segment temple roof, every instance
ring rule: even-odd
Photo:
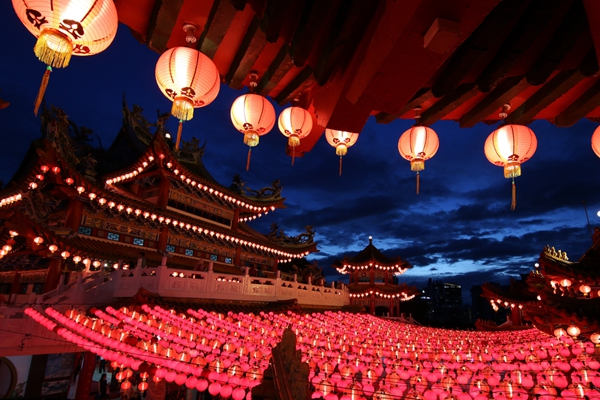
[[[397,274],[402,274],[408,269],[413,267],[409,263],[399,257],[391,259],[386,256],[378,249],[373,245],[371,236],[369,238],[369,244],[360,252],[355,256],[351,258],[345,257],[343,261],[334,263],[335,268],[341,273],[347,273],[355,270],[373,268],[383,270],[388,270]]]
[[[404,293],[406,296],[410,296],[418,294],[419,290],[414,286],[407,285],[406,283],[402,283],[397,285],[389,284],[366,284],[356,283],[348,285],[348,288],[351,294],[359,294],[370,293],[370,292],[383,294],[388,295],[400,294]]]
[[[305,1],[227,0],[202,1],[115,0],[119,18],[140,42],[159,53],[175,46],[187,46],[183,23],[195,24],[195,46],[214,61],[224,82],[237,90],[249,84],[249,71],[255,71],[259,77],[257,92],[283,105],[300,95],[300,101],[315,117],[313,132],[295,149],[298,155],[311,149],[326,127],[359,133],[370,115],[374,115],[379,123],[388,123],[398,118],[412,118],[415,106],[423,106],[421,122],[427,126],[439,120],[453,120],[468,128],[479,122],[491,123],[499,120],[498,114],[503,104],[512,103],[508,122],[526,124],[535,119],[545,119],[558,126],[570,126],[582,118],[599,119],[600,113],[598,54],[600,50],[600,3],[593,0],[479,0],[475,3],[456,0]]]

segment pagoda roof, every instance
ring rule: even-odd
[[[511,280],[510,286],[508,288],[487,282],[482,285],[482,296],[492,301],[498,302],[499,299],[501,303],[521,305],[532,302],[537,302],[537,294],[530,292],[529,289],[528,282],[523,280]]]
[[[373,245],[371,236],[368,245],[354,257],[345,257],[342,261],[338,261],[334,263],[335,268],[341,273],[345,274],[351,271],[365,269],[373,268],[392,272],[396,274],[402,274],[408,269],[413,267],[408,262],[399,257],[391,259],[386,256],[378,249]]]
[[[373,294],[378,297],[383,298],[398,299],[402,301],[410,300],[421,292],[414,286],[410,286],[404,283],[398,285],[386,284],[365,284],[355,283],[347,286],[350,293],[350,297],[365,297]]]
[[[594,242],[590,248],[584,253],[578,261],[574,262],[569,261],[566,253],[559,250],[557,251],[552,247],[547,246],[541,254],[539,260],[540,266],[544,274],[548,279],[567,278],[577,281],[592,282],[600,282],[600,231],[596,227],[594,237]]]

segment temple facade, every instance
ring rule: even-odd
[[[350,281],[348,287],[351,304],[360,307],[362,311],[373,315],[399,317],[400,313],[400,303],[413,299],[419,292],[415,286],[409,286],[404,283],[400,284],[396,282],[397,277],[413,266],[399,257],[391,259],[386,256],[372,244],[372,237],[369,237],[369,244],[353,258],[349,257],[335,263],[335,267],[340,274],[350,274]]]
[[[488,283],[483,285],[483,296],[487,298],[495,309],[506,308],[511,310],[511,323],[507,326],[513,329],[533,327],[558,337],[567,335],[575,339],[587,339],[600,344],[600,316],[598,312],[600,305],[600,276],[598,272],[600,263],[600,229],[595,228],[593,244],[578,261],[571,261],[566,252],[547,246],[542,251],[535,268],[521,280],[511,282],[510,288],[502,289]],[[478,321],[477,326],[481,330],[497,328],[484,321]]]
[[[256,232],[246,223],[284,206],[279,180],[260,190],[249,190],[237,176],[230,187],[222,186],[211,176],[202,163],[203,148],[196,139],[175,150],[160,119],[154,124],[148,123],[137,108],[132,111],[124,104],[124,124],[108,151],[89,147],[89,131],[77,128],[60,109],[47,110],[43,119],[43,136],[33,143],[12,181],[0,191],[0,216],[4,223],[0,238],[3,248],[0,263],[0,292],[5,295],[47,292],[56,288],[62,275],[72,280],[79,271],[91,272],[106,269],[128,269],[161,265],[162,258],[167,256],[169,267],[207,271],[209,263],[215,272],[243,274],[246,268],[264,277],[275,278],[278,262],[303,257],[316,250],[313,231],[292,238],[275,231],[267,235]]]

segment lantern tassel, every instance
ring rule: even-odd
[[[249,169],[251,156],[251,147],[249,147],[248,155],[247,156],[246,171],[250,170]]]
[[[175,147],[177,151],[179,148],[181,138],[182,130],[182,120],[179,120],[179,123],[177,133],[176,142]]]
[[[419,194],[420,192],[420,174],[418,170],[416,173],[416,194]]]
[[[512,194],[511,209],[513,212],[516,208],[516,185],[513,177],[512,184]]]
[[[292,150],[292,161],[291,165],[294,166],[295,154],[295,148],[293,145]]]
[[[51,66],[47,66],[46,70],[42,78],[42,79],[38,93],[34,104],[34,115],[37,116],[39,108],[40,105],[45,94],[45,93],[49,80],[52,70]]]
[[[339,176],[343,175],[342,174],[342,156],[340,156],[339,163]]]

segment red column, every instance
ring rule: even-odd
[[[371,315],[375,315],[375,296],[376,295],[372,294],[370,296],[370,313]]]
[[[168,237],[169,230],[167,225],[163,225],[161,228],[159,236],[158,245],[158,250],[164,251],[166,248]]]
[[[168,179],[168,178],[163,176],[160,182],[159,187],[159,192],[157,202],[157,206],[163,209],[166,209],[168,203],[168,199],[170,186]]]
[[[237,246],[236,249],[235,256],[234,265],[239,266],[241,266],[241,246]]]
[[[231,226],[231,230],[233,231],[237,231],[239,222],[240,210],[241,209],[237,208],[234,210],[234,214]]]
[[[511,308],[511,318],[513,325],[522,325],[521,311],[518,307],[514,306],[516,307]]]
[[[20,294],[21,290],[21,285],[19,282],[20,275],[18,271],[14,271],[14,275],[10,293],[13,294]]]
[[[75,400],[89,400],[91,389],[92,391],[91,385],[92,383],[96,360],[96,355],[90,352],[86,352],[84,355],[84,359],[82,368],[79,373],[79,377],[77,387]]]
[[[44,286],[43,292],[45,293],[55,289],[58,285],[61,278],[62,271],[61,270],[62,263],[62,259],[58,257],[53,257],[55,258],[51,258],[50,264],[47,270]]]
[[[65,225],[66,227],[71,228],[72,232],[78,232],[79,226],[81,222],[83,210],[83,204],[80,200],[72,199],[69,204],[66,216]]]

